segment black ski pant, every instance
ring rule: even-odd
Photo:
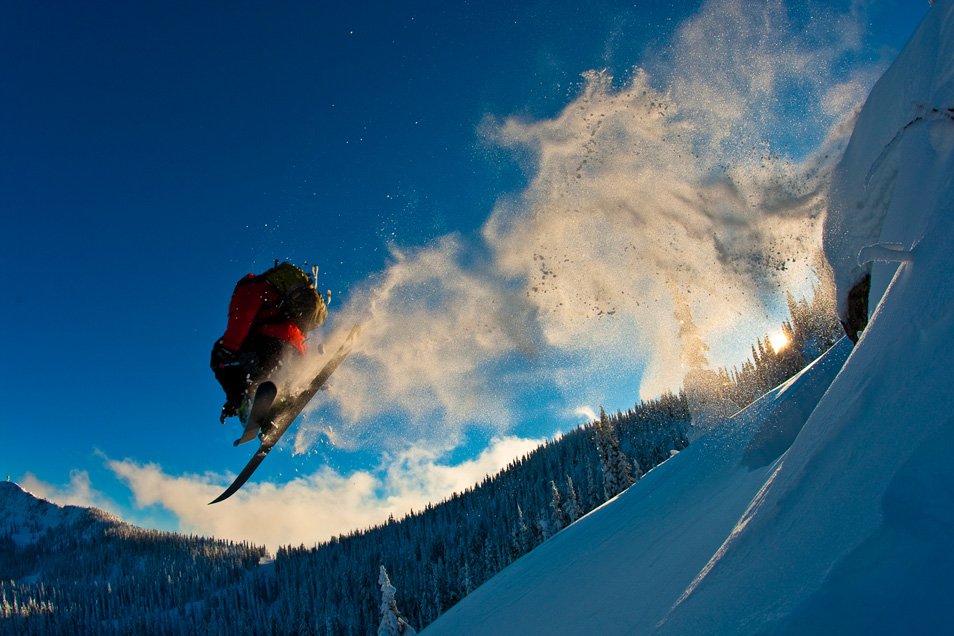
[[[270,377],[280,365],[285,356],[295,348],[283,340],[258,334],[254,334],[247,339],[239,353],[238,364],[214,369],[215,376],[225,392],[227,404],[237,408],[244,399],[249,390]]]

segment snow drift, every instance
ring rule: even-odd
[[[833,178],[831,214],[826,225],[825,246],[837,278],[840,300],[864,272],[858,264],[860,249],[871,244],[901,244],[903,258],[883,258],[886,248],[867,251],[872,274],[872,319],[854,350],[843,340],[815,364],[654,471],[621,496],[571,526],[479,588],[428,628],[427,634],[517,633],[692,634],[816,633],[940,633],[954,626],[951,535],[954,531],[954,397],[948,376],[954,360],[949,341],[954,331],[954,287],[950,275],[954,237],[954,120],[947,114],[954,105],[954,3],[944,2],[930,12],[901,55],[876,85],[858,119],[848,149]]]

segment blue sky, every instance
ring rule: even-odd
[[[752,340],[778,321],[785,288],[803,288],[820,209],[814,172],[843,141],[837,128],[914,29],[928,5],[900,2],[768,5],[757,10],[738,2],[360,3],[329,9],[317,3],[99,3],[6,3],[0,10],[0,192],[4,223],[0,256],[8,274],[2,325],[8,340],[3,371],[9,436],[0,457],[7,474],[57,501],[100,504],[140,524],[295,544],[386,518],[476,480],[541,439],[567,429],[600,405],[620,409],[679,382],[680,344],[673,335],[672,302],[687,293],[715,363],[738,363]],[[210,344],[222,333],[230,288],[245,273],[263,270],[277,257],[320,264],[322,286],[334,290],[333,317],[318,336],[332,346],[351,322],[367,322],[366,337],[329,391],[229,510],[211,513],[203,506],[252,453],[229,445],[236,432],[215,420],[223,396],[207,367]],[[268,530],[256,525],[269,505],[288,522]],[[772,258],[792,261],[781,276]]]

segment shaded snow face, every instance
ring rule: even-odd
[[[478,424],[500,432],[512,429],[529,405],[540,409],[538,394],[550,395],[570,420],[575,409],[607,399],[607,386],[637,383],[643,398],[678,386],[688,368],[675,303],[687,302],[712,364],[740,362],[753,338],[775,322],[786,290],[800,291],[810,279],[830,165],[838,159],[844,140],[845,121],[866,90],[869,76],[835,66],[860,43],[859,20],[846,15],[815,13],[812,20],[791,15],[783,3],[706,2],[698,15],[683,24],[668,47],[623,79],[601,71],[586,72],[579,96],[554,118],[538,121],[487,118],[481,133],[525,162],[528,178],[526,190],[500,200],[477,237],[450,235],[417,249],[393,249],[393,265],[353,294],[333,322],[343,330],[359,320],[366,324],[353,358],[336,373],[332,398],[347,424],[326,433],[342,446],[389,442],[382,416],[401,417],[400,440],[427,440],[445,449],[456,445],[465,426]]]
[[[886,255],[884,251],[861,253],[866,246],[881,243],[889,244],[888,251],[900,252],[915,246],[924,235],[928,216],[938,202],[936,192],[943,192],[949,176],[945,163],[952,150],[947,132],[954,123],[954,114],[949,110],[954,96],[954,24],[946,17],[930,21],[915,34],[908,46],[874,87],[858,118],[857,127],[837,168],[830,199],[830,212],[825,221],[824,244],[826,255],[833,268],[840,314],[846,318],[850,289],[867,274],[872,274],[869,308],[873,310],[896,270],[896,263],[906,258],[901,254]],[[931,10],[943,13],[949,11],[946,6]],[[936,50],[931,56],[922,54],[927,49]],[[912,68],[931,71],[911,73]],[[923,61],[911,62],[919,56],[925,57]]]

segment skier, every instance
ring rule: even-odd
[[[326,303],[316,288],[317,267],[313,268],[311,277],[295,265],[285,262],[280,264],[276,261],[275,266],[260,275],[248,274],[237,283],[231,297],[226,332],[213,346],[210,366],[226,394],[226,400],[221,411],[220,422],[224,423],[226,418],[238,415],[243,424],[247,416],[248,404],[247,397],[257,384],[270,377],[286,358],[300,359],[306,350],[306,333],[322,324],[327,315]]]

